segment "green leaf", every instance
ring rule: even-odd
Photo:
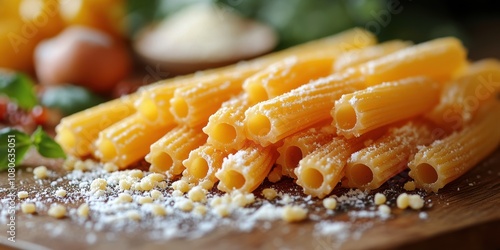
[[[40,154],[41,155],[48,158],[66,158],[66,156],[63,150],[60,145],[56,142],[48,135],[45,132],[41,127],[38,127],[36,131],[32,134],[32,141],[35,146]]]
[[[0,130],[0,170],[7,170],[10,162],[11,166],[12,165],[13,160],[16,166],[20,164],[24,158],[25,155],[29,149],[32,145],[31,141],[30,136],[20,131],[16,130],[12,128],[5,128]]]
[[[60,86],[51,87],[46,89],[41,97],[41,104],[46,107],[60,110],[64,116],[66,116],[91,107],[101,103],[105,101],[103,98],[95,94],[84,88],[79,86],[69,85],[64,85]]]
[[[30,78],[26,75],[22,73],[12,73],[0,72],[0,94],[4,94],[8,96],[12,100],[16,102],[20,107],[26,109],[30,109],[37,105],[37,100],[34,87],[34,84]]]

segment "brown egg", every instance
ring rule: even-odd
[[[74,26],[68,28],[56,37],[42,42],[38,45],[35,51],[35,67],[38,78],[41,83],[49,85],[53,84],[70,83],[77,84],[86,87],[95,92],[102,93],[110,92],[116,84],[127,76],[131,68],[131,59],[124,44],[103,32],[81,26]]]

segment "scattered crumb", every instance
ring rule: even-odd
[[[30,203],[26,202],[27,203],[22,203],[21,206],[21,211],[26,214],[32,214],[36,212],[36,205],[34,203]]]
[[[378,210],[381,215],[387,216],[391,214],[391,208],[388,206],[384,204],[378,206]]]
[[[55,218],[60,219],[65,217],[66,215],[66,207],[62,205],[58,204],[52,204],[48,211],[48,215]]]
[[[47,167],[43,166],[37,166],[33,171],[34,177],[38,179],[44,179],[48,177],[48,172]]]
[[[397,197],[396,204],[397,202],[397,207],[401,209],[406,209],[409,205],[409,198],[408,194],[404,193],[402,193]]]
[[[199,186],[202,188],[206,190],[209,190],[213,188],[214,184],[215,183],[209,180],[205,180],[201,182],[200,181]]]
[[[404,184],[404,189],[407,191],[414,191],[416,188],[415,182],[413,181],[409,181]]]
[[[206,206],[202,205],[198,205],[194,207],[193,212],[195,214],[199,216],[204,216],[206,214],[207,210],[208,210]]]
[[[183,199],[175,203],[175,207],[176,207],[181,210],[185,212],[188,212],[192,210],[194,205],[193,204],[191,200],[187,199]]]
[[[292,206],[288,205],[283,208],[283,210],[282,219],[288,222],[297,222],[305,220],[307,217],[307,213],[308,213],[307,209],[297,206]]]
[[[78,216],[83,218],[87,218],[89,214],[89,205],[86,203],[84,203],[80,205],[77,210],[77,214]]]
[[[221,217],[226,217],[230,215],[231,213],[230,208],[229,210],[229,205],[225,204],[220,204],[213,208],[215,213]]]
[[[206,197],[205,190],[198,186],[193,188],[188,192],[188,197],[191,201],[196,202],[202,202],[206,201]]]
[[[424,220],[428,219],[428,214],[425,212],[420,212],[419,214],[419,218],[422,220]]]
[[[163,194],[159,191],[157,190],[153,190],[150,192],[150,196],[155,200],[157,200],[163,198]]]
[[[325,198],[322,202],[324,207],[329,210],[334,210],[336,208],[337,204],[337,200],[334,198],[328,197],[330,198]]]
[[[387,200],[386,196],[384,194],[380,193],[376,193],[374,197],[374,202],[376,205],[380,205],[385,203]]]
[[[167,213],[164,207],[158,204],[152,204],[151,209],[151,213],[156,216],[163,216],[167,215]]]
[[[126,212],[125,216],[130,219],[136,221],[140,221],[142,218],[141,214],[138,211],[134,210],[130,210]]]
[[[27,196],[29,196],[27,191],[19,191],[17,195],[19,199],[24,199],[29,197]]]
[[[153,202],[153,198],[146,196],[141,196],[143,197],[139,197],[138,202],[140,204],[146,204],[151,203]]]
[[[55,193],[56,196],[61,197],[65,197],[67,195],[67,191],[63,189],[58,189]]]
[[[131,195],[127,193],[120,193],[116,199],[116,202],[123,203],[128,203],[133,201],[133,199]]]
[[[106,163],[103,165],[103,169],[107,172],[113,172],[118,171],[119,167],[118,169],[118,166],[112,163],[108,163],[110,162]]]
[[[271,188],[267,188],[262,190],[262,194],[267,200],[271,200],[275,199],[278,195],[277,191],[275,189]]]
[[[187,182],[183,180],[179,180],[172,183],[172,187],[173,189],[181,192],[184,193],[188,192],[190,188],[188,182]]]
[[[91,184],[90,189],[93,192],[95,192],[99,190],[105,190],[107,185],[107,181],[101,178],[99,178],[94,180],[93,180]]]
[[[424,205],[424,199],[423,199],[418,195],[414,194],[416,195],[410,195],[408,201],[409,206],[413,209],[416,210],[417,210],[421,209]]]

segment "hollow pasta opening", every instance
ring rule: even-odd
[[[351,181],[355,184],[361,186],[363,186],[369,184],[373,179],[373,173],[371,169],[367,166],[363,164],[356,164],[347,169],[349,181]]]
[[[171,156],[165,152],[160,152],[159,154],[152,158],[151,164],[155,166],[155,170],[156,169],[160,171],[165,171],[170,168],[173,164],[173,160]]]
[[[189,108],[187,103],[184,99],[180,98],[174,98],[171,103],[174,111],[175,115],[181,118],[187,117],[188,116]]]
[[[250,133],[257,136],[265,136],[269,133],[271,129],[271,125],[270,120],[265,116],[260,114],[256,114],[249,117],[247,122],[247,126]]]
[[[351,105],[342,105],[338,107],[337,106],[335,113],[335,120],[340,129],[348,130],[354,128],[357,122],[357,117],[356,113],[354,109]]]
[[[144,98],[138,103],[140,103],[137,108],[139,113],[145,117],[149,120],[153,121],[157,120],[158,116],[158,109],[156,105],[150,99]]]
[[[285,152],[285,159],[286,167],[292,169],[290,168],[294,168],[298,166],[299,162],[303,157],[302,151],[299,147],[295,146],[291,146],[287,148]]]
[[[111,140],[107,139],[102,139],[98,145],[99,152],[101,153],[101,160],[108,161],[113,159],[117,156],[117,152],[116,148],[114,144]]]
[[[233,189],[238,189],[242,188],[245,184],[246,180],[244,176],[240,173],[234,170],[228,170],[225,174],[224,183],[228,189],[232,190]]]
[[[416,179],[422,182],[429,184],[435,183],[438,179],[438,175],[436,170],[431,165],[426,163],[421,163],[423,164],[418,165],[415,170],[416,172]]]
[[[233,126],[226,123],[218,123],[214,128],[212,133],[211,134],[212,138],[222,143],[232,143],[236,138],[236,130]]]
[[[309,188],[315,189],[319,188],[323,184],[324,178],[321,172],[314,168],[308,168],[303,171],[303,173],[299,176],[303,178],[303,183]]]
[[[202,179],[206,177],[208,172],[209,168],[207,161],[205,159],[201,157],[198,157],[194,159],[191,164],[188,168],[191,175],[198,179]]]
[[[249,86],[247,88],[248,93],[250,102],[254,104],[267,100],[269,98],[268,94],[266,90],[262,85],[257,83],[252,83],[254,84],[249,84]]]

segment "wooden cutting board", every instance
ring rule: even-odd
[[[348,211],[339,211],[330,216],[318,215],[321,221],[344,222],[350,226],[343,230],[342,241],[338,233],[319,234],[314,231],[318,221],[310,220],[294,224],[290,224],[280,221],[271,222],[269,227],[258,227],[250,232],[242,232],[226,227],[218,228],[204,237],[192,239],[152,240],[147,237],[149,232],[146,228],[130,233],[105,230],[97,232],[90,231],[69,219],[57,220],[44,215],[32,215],[17,214],[17,243],[8,243],[5,222],[0,227],[0,248],[13,249],[82,249],[86,248],[101,249],[233,249],[400,249],[444,248],[449,249],[500,249],[500,148],[495,153],[467,174],[444,188],[437,194],[428,194],[426,198],[427,207],[423,210],[427,218],[423,220],[419,211],[393,209],[393,214],[390,219],[370,218],[351,219],[348,215]],[[35,185],[32,174],[23,169],[17,172],[17,186],[18,190]],[[6,187],[7,173],[0,173],[1,187],[0,198],[4,199],[6,195]],[[276,186],[283,191],[291,190],[292,185],[291,181],[282,181]],[[316,207],[322,207],[318,200],[310,208],[311,212]],[[51,161],[43,163],[57,166],[61,162]],[[340,195],[346,190],[336,189],[335,193]],[[388,197],[392,201],[396,197]],[[35,158],[35,162],[42,160]]]

